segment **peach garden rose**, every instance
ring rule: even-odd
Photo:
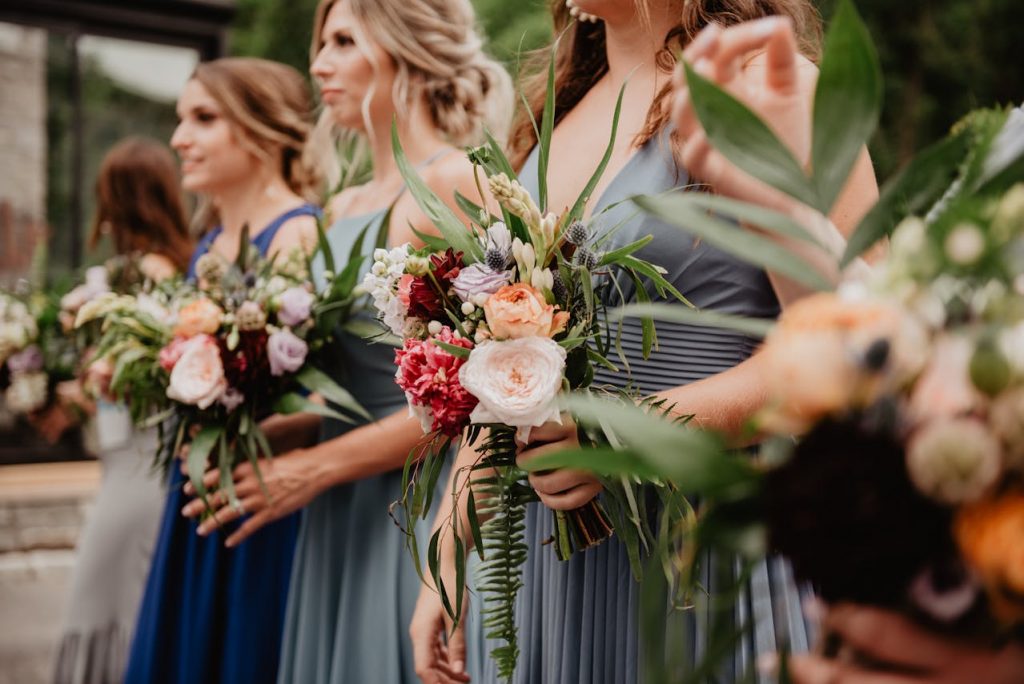
[[[564,330],[569,318],[569,312],[556,311],[556,307],[548,304],[541,293],[530,285],[523,283],[516,283],[501,288],[489,297],[484,307],[487,324],[494,339],[518,339],[534,336],[551,337]]]
[[[532,336],[513,340],[485,342],[474,349],[459,371],[459,382],[480,401],[470,415],[471,423],[503,423],[517,428],[517,441],[528,443],[530,430],[549,421],[560,421],[560,411],[556,397],[561,389],[566,357],[566,352],[560,345],[547,337]]]
[[[200,298],[182,307],[178,313],[177,325],[174,330],[174,335],[188,338],[202,334],[212,335],[217,332],[223,319],[223,312],[220,307],[207,298]]]

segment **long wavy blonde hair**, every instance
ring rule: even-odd
[[[356,34],[375,43],[393,60],[396,71],[393,99],[397,106],[408,105],[420,100],[426,104],[434,126],[455,146],[479,144],[485,129],[501,141],[506,137],[512,109],[513,95],[511,79],[501,64],[486,54],[470,0],[321,0],[316,10],[310,54],[311,64],[323,47],[322,32],[328,13],[337,2],[347,2],[356,20]],[[329,112],[324,111],[318,122],[313,145],[321,150],[337,150],[340,138],[351,141],[354,131],[337,131]],[[331,185],[345,181],[345,169],[335,164]],[[349,170],[359,165],[348,159],[345,165]],[[368,128],[370,135],[384,133]]]

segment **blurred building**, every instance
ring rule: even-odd
[[[79,266],[88,258],[83,249],[93,207],[92,192],[97,166],[107,148],[125,135],[142,134],[167,141],[175,123],[174,99],[198,61],[217,57],[225,53],[227,28],[234,14],[234,0],[0,0],[0,286],[11,284],[28,273],[40,245],[48,251],[47,267],[51,280]]]

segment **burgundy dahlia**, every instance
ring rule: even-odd
[[[457,253],[449,247],[444,253],[435,254],[430,257],[430,269],[431,275],[415,277],[410,284],[409,293],[409,315],[428,321],[433,320],[444,320],[444,298],[451,287],[452,281],[457,278],[463,265],[461,252]]]

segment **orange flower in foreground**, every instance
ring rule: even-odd
[[[954,525],[955,538],[968,564],[978,575],[986,588],[992,611],[996,618],[1007,624],[1014,624],[1024,620],[1024,493],[1012,493],[965,507],[958,512]]]

